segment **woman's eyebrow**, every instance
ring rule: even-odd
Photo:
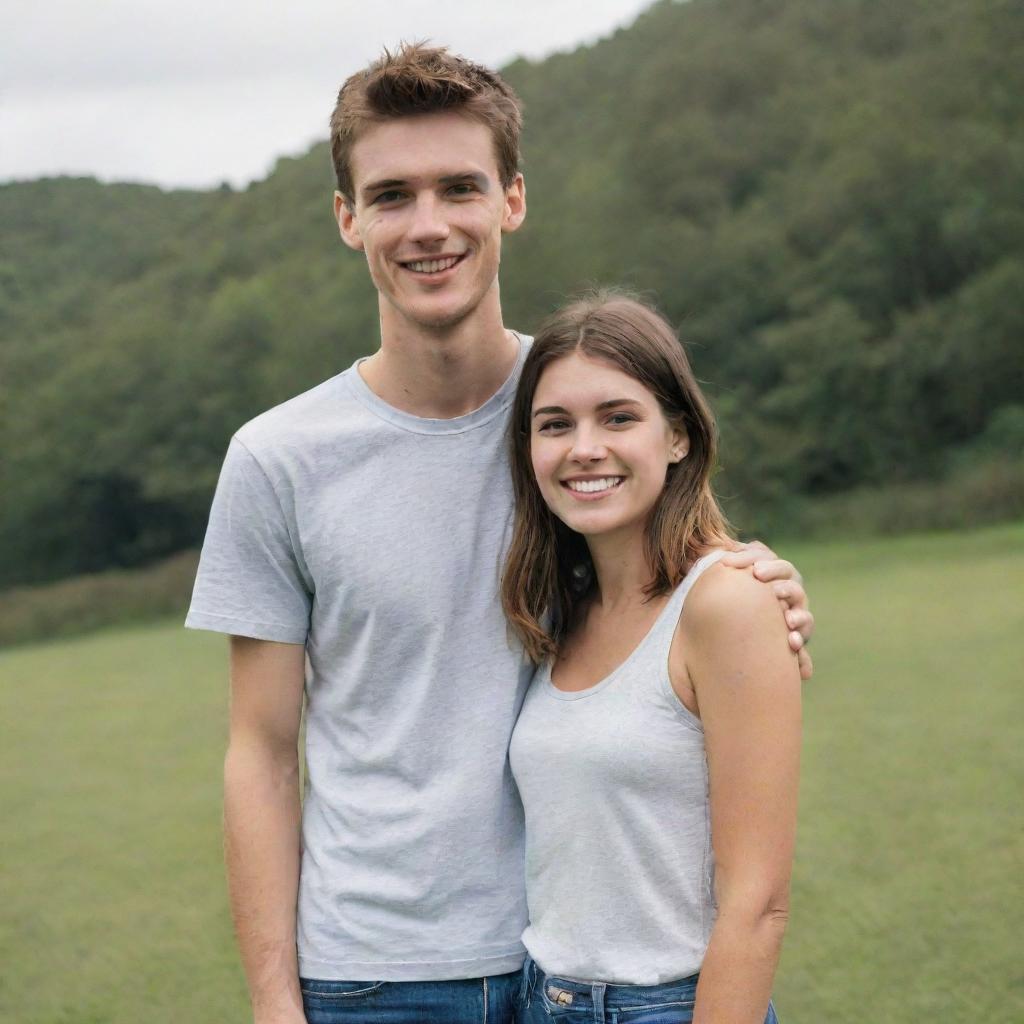
[[[603,411],[611,408],[623,406],[638,406],[642,403],[634,399],[624,398],[605,400],[594,407],[599,411]],[[567,410],[562,407],[556,406],[547,406],[535,410],[532,415],[535,417],[539,415],[556,413],[563,414],[567,414]]]
[[[635,399],[623,398],[618,399],[612,399],[599,403],[596,408],[599,410],[603,410],[614,407],[625,405],[631,405],[636,406],[642,404]]]

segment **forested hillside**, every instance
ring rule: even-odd
[[[1003,495],[1007,478],[1024,479],[1024,8],[1017,0],[662,0],[630,27],[592,47],[504,69],[526,105],[525,163],[530,211],[525,228],[507,242],[502,274],[506,323],[528,330],[567,294],[586,284],[624,282],[651,293],[680,328],[722,421],[725,469],[719,484],[739,522],[779,522],[789,508],[826,502],[848,490],[942,480],[970,468]],[[3,404],[0,585],[146,561],[199,542],[222,453],[232,431],[251,415],[347,366],[376,345],[376,304],[361,258],[341,246],[330,212],[332,174],[323,143],[244,191],[178,192],[64,179],[0,186],[0,400]]]

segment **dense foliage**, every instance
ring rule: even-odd
[[[527,225],[507,244],[502,276],[507,323],[528,330],[567,294],[587,284],[625,282],[652,294],[680,328],[722,420],[725,472],[719,483],[738,519],[863,488],[936,480],[980,460],[1019,468],[1024,443],[1024,10],[1016,0],[730,0],[661,1],[626,29],[592,47],[504,69],[526,103],[525,165],[530,203]],[[0,584],[139,563],[198,542],[227,437],[247,417],[345,367],[377,344],[376,304],[362,261],[339,244],[330,212],[332,178],[323,143],[245,190],[195,193],[63,179],[0,186],[0,349],[3,414]]]

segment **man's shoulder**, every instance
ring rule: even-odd
[[[348,374],[354,371],[350,368],[295,396],[255,416],[236,431],[235,438],[254,455],[260,455],[296,445],[305,445],[318,436],[333,430],[340,418],[343,422],[348,401],[348,391],[345,379]]]

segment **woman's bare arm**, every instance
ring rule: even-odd
[[[686,669],[704,727],[708,766],[718,914],[698,983],[694,1024],[763,1024],[788,914],[789,884],[795,839],[801,726],[801,680],[796,655],[790,650],[774,594],[748,574],[714,566],[696,585],[688,600],[680,628]]]

